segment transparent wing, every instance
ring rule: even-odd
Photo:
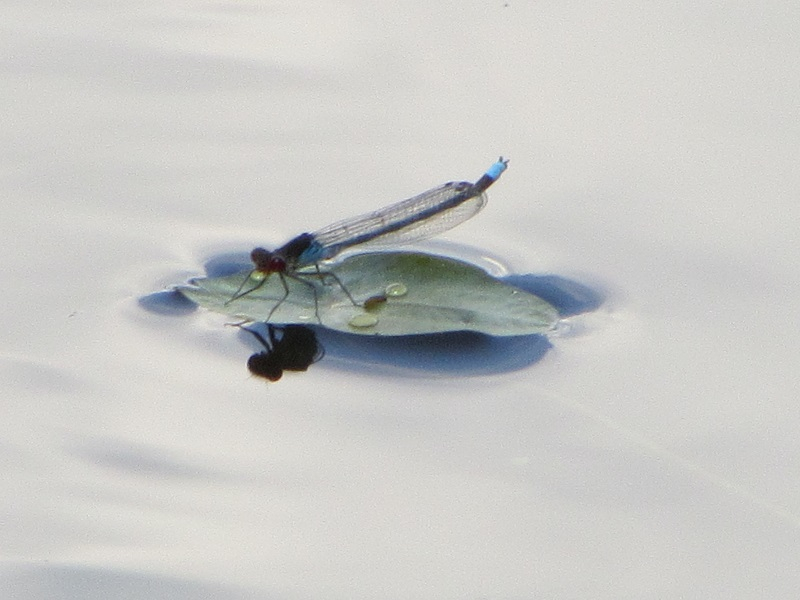
[[[301,257],[301,261],[306,264],[331,258],[348,247],[364,244],[372,246],[402,245],[433,236],[450,229],[477,214],[486,204],[488,197],[468,182],[450,182],[403,201],[376,211],[335,223],[312,234],[314,241],[311,247]]]

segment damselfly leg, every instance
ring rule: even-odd
[[[225,305],[250,294],[261,288],[273,274],[278,276],[284,291],[282,296],[269,312],[266,321],[270,320],[275,312],[288,298],[290,291],[286,279],[288,278],[303,284],[311,290],[314,299],[315,317],[321,325],[322,322],[319,310],[319,292],[316,285],[308,279],[317,278],[324,285],[330,285],[325,279],[332,278],[354,306],[363,307],[354,298],[338,276],[334,272],[321,270],[318,265],[314,265],[316,272],[307,272],[289,271],[281,261],[271,260],[266,262],[260,261],[261,267],[251,270],[231,298],[226,301]],[[258,281],[251,287],[245,291],[245,287],[255,274],[260,274]],[[257,265],[256,258],[262,258],[261,249],[256,248],[252,254]]]

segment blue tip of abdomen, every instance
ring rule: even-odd
[[[500,157],[496,163],[495,163],[487,170],[485,175],[495,181],[508,167],[508,160]]]

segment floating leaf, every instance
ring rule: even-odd
[[[289,294],[282,303],[286,290],[278,274],[272,274],[255,290],[231,301],[245,281],[245,291],[260,283],[244,272],[222,277],[195,279],[176,289],[202,307],[239,319],[262,322],[267,319],[276,324],[320,324],[331,329],[363,335],[408,335],[470,330],[497,336],[521,335],[548,332],[559,318],[556,308],[540,298],[492,277],[476,266],[449,258],[421,253],[399,252],[374,252],[354,255],[324,268],[333,273],[356,301],[367,306],[354,306],[345,292],[332,276],[318,275],[313,267],[299,272],[300,278],[284,277]]]

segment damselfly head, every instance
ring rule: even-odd
[[[273,256],[272,252],[260,247],[257,247],[252,250],[250,254],[250,258],[257,268],[267,265]]]
[[[255,270],[264,273],[282,272],[286,271],[286,260],[277,254],[260,247],[251,251],[250,257],[255,266]]]

